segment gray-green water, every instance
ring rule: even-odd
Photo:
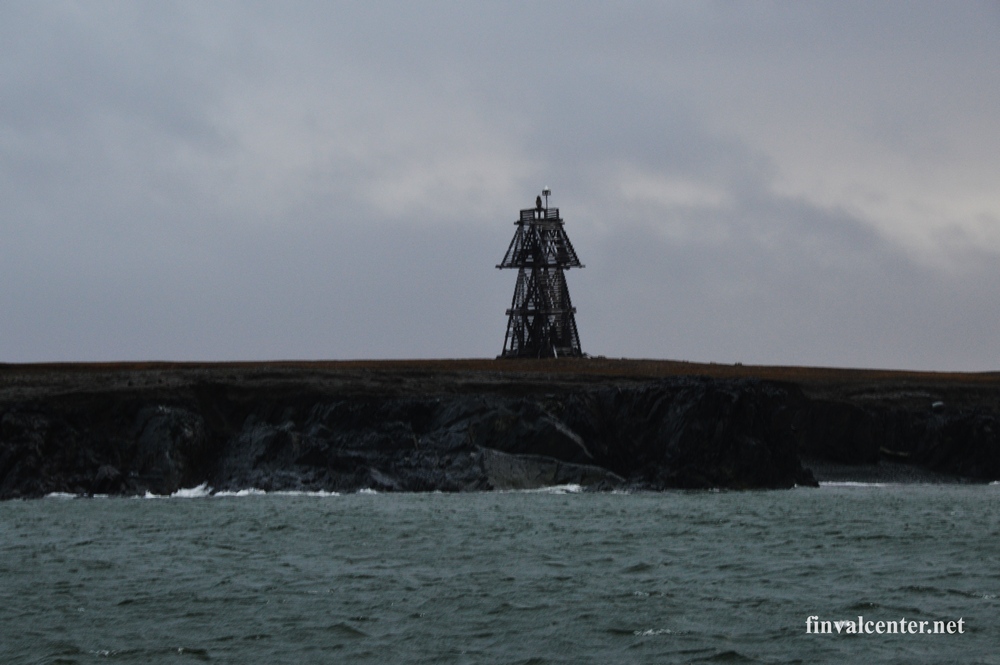
[[[0,504],[0,663],[550,663],[799,662],[1000,663],[1000,487],[926,486],[830,487],[777,492],[625,494],[494,493],[463,495],[256,496],[159,499],[51,499]],[[964,634],[806,635],[806,618],[812,615],[828,620],[964,620]]]

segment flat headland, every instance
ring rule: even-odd
[[[866,482],[988,482],[1000,479],[1000,374],[735,365],[599,357],[538,360],[503,359],[0,364],[0,498],[36,497],[55,492],[82,494],[166,494],[203,483],[217,490],[257,489],[299,491],[468,491],[576,484],[592,489],[777,488],[834,480]]]

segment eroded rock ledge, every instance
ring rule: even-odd
[[[281,366],[115,367],[25,372],[12,365],[0,370],[0,498],[39,497],[55,491],[83,494],[164,494],[205,483],[216,489],[306,490],[463,491],[579,484],[593,489],[776,488],[816,484],[802,458],[852,465],[888,460],[980,482],[1000,478],[1000,425],[988,395],[957,407],[918,390],[873,399],[872,392],[828,394],[787,381],[689,375],[609,378],[467,371],[380,370]]]

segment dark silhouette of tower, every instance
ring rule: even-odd
[[[537,196],[535,208],[521,209],[516,232],[502,261],[496,268],[518,268],[518,275],[511,306],[507,311],[509,318],[503,351],[499,358],[544,358],[582,355],[575,318],[576,311],[571,302],[565,278],[565,270],[575,267],[583,268],[567,235],[558,208],[548,208],[550,191],[547,187],[543,192],[545,204]]]

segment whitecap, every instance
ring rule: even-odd
[[[576,484],[564,484],[524,490],[519,490],[520,492],[531,493],[556,494],[562,494],[581,493],[584,489],[582,485]]]
[[[379,493],[375,490],[370,488],[362,488],[357,491],[357,494],[377,494]]]
[[[634,635],[639,636],[654,636],[667,634],[671,634],[673,632],[669,629],[648,629],[644,631],[638,630],[634,631]]]
[[[247,489],[243,489],[236,491],[223,491],[217,492],[212,496],[219,497],[234,497],[257,496],[263,496],[269,493],[265,491],[257,488],[249,488]]]
[[[45,494],[45,498],[64,499],[75,499],[78,495],[72,493],[62,492],[53,492],[46,495]]]
[[[179,489],[169,496],[173,498],[203,498],[211,495],[212,489],[207,483],[203,483],[195,487]]]
[[[820,487],[885,487],[891,483],[868,482],[848,481],[823,481],[819,483]]]
[[[195,488],[181,491],[192,493],[183,495],[190,497],[196,496],[231,497],[266,496],[307,497],[315,497],[319,498],[340,496],[339,492],[322,490],[312,491],[281,490],[277,491],[268,491],[257,488],[249,488],[237,490],[233,490],[213,491],[211,487],[204,485]],[[196,495],[195,492],[202,492]]]

